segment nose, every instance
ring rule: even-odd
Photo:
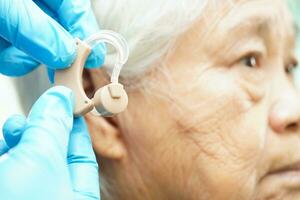
[[[281,93],[281,95],[278,99],[273,105],[270,112],[269,117],[269,123],[274,132],[280,133],[284,133],[299,132],[300,127],[300,99],[299,92],[295,90],[293,90],[288,92],[284,94]]]

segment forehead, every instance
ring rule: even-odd
[[[225,28],[233,30],[239,27],[257,28],[254,30],[258,31],[264,29],[277,29],[276,32],[281,33],[283,32],[291,34],[295,31],[294,30],[292,24],[292,18],[290,13],[287,7],[287,2],[283,0],[237,0],[236,3],[231,3],[231,7],[230,5],[227,12],[224,8],[224,23],[220,23]]]
[[[199,65],[199,63],[212,62],[217,58],[226,56],[228,52],[233,50],[238,51],[238,47],[243,46],[253,40],[261,40],[266,43],[271,50],[283,53],[293,51],[295,44],[295,32],[292,17],[287,5],[286,1],[282,0],[209,0],[207,5],[198,21],[184,34],[177,41],[177,47],[172,60],[184,65],[187,61],[191,64]]]
[[[259,36],[271,41],[281,42],[285,46],[294,46],[295,34],[295,26],[293,25],[293,21],[285,0],[211,0],[207,5],[207,9],[205,10],[204,17],[199,21],[198,25],[194,26],[198,31],[193,31],[198,33],[199,43],[206,44],[209,38],[213,38],[214,43],[210,43],[210,45],[219,45],[227,41],[227,42],[232,41],[233,42],[241,37]]]

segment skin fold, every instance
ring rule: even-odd
[[[107,200],[254,200],[265,200],[274,199],[295,200],[300,199],[300,184],[291,184],[300,175],[286,176],[278,173],[284,168],[300,161],[300,139],[299,135],[300,101],[299,94],[294,84],[292,73],[297,61],[294,55],[295,32],[292,19],[284,0],[241,0],[239,1],[225,1],[221,4],[208,3],[203,14],[191,28],[178,39],[173,49],[153,66],[144,76],[136,80],[135,87],[127,86],[129,97],[129,107],[124,113],[109,119],[88,115],[87,120],[100,166],[100,171],[102,186],[102,199]],[[107,76],[102,70],[92,69],[85,73],[85,87],[87,92],[91,92],[105,84]]]

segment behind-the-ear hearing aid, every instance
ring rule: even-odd
[[[102,116],[107,117],[122,112],[126,109],[128,102],[128,97],[126,92],[124,89],[122,84],[118,83],[118,80],[122,67],[126,62],[128,58],[129,52],[128,46],[124,38],[120,35],[111,31],[103,30],[93,35],[84,41],[77,39],[77,57],[71,67],[55,71],[55,85],[62,85],[70,88],[73,92],[75,101],[74,116],[82,116],[91,111],[96,112]],[[110,44],[115,47],[118,53],[117,60],[114,66],[111,77],[111,83],[102,87],[96,91],[92,99],[88,98],[83,88],[82,80],[82,76],[84,65],[92,47],[100,43],[101,42],[105,42]]]

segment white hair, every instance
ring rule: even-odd
[[[94,12],[101,29],[112,30],[119,33],[125,37],[129,45],[130,53],[129,58],[121,73],[121,78],[125,80],[142,74],[154,65],[164,55],[171,49],[177,37],[188,29],[198,17],[208,0],[92,0],[92,8]],[[16,85],[24,111],[27,113],[33,103],[44,91],[50,87],[45,69],[40,67],[40,69],[24,77],[20,78],[15,81]],[[110,73],[111,67],[114,62],[114,53],[109,48],[104,67]],[[28,88],[32,88],[30,93],[28,93]],[[39,84],[35,84],[38,80]]]
[[[122,71],[121,76],[126,79],[143,73],[163,56],[172,46],[172,45],[178,36],[189,28],[190,26],[200,14],[207,0],[108,0],[92,0],[93,9],[97,19],[102,29],[112,30],[119,33],[125,37],[129,45],[130,52],[129,59]],[[110,68],[112,61],[114,57],[108,53],[105,67]]]

